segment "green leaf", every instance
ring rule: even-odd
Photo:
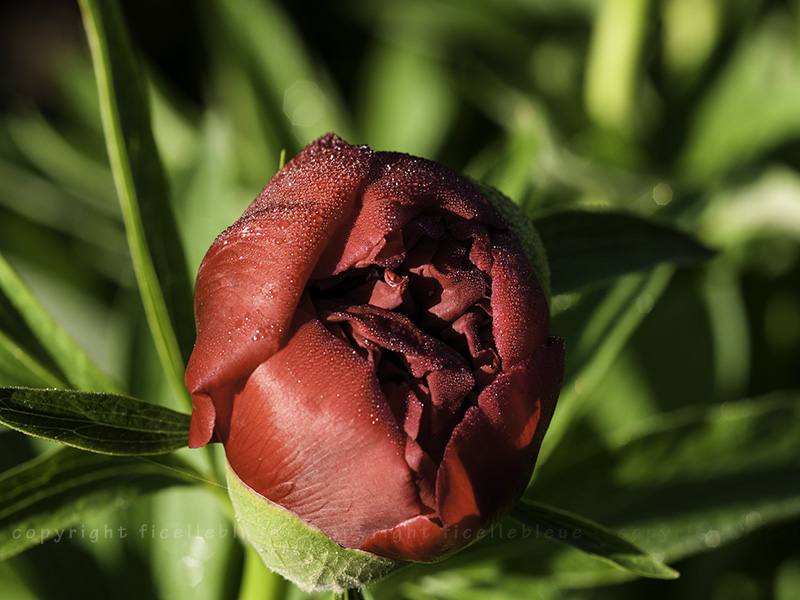
[[[112,394],[52,389],[0,388],[0,422],[18,431],[89,451],[115,455],[151,455],[171,452],[187,445],[190,417],[167,408],[130,397]]]
[[[445,138],[457,114],[454,85],[449,79],[449,74],[441,64],[422,52],[410,51],[406,48],[388,44],[379,47],[371,53],[361,109],[363,135],[375,149],[405,152],[415,155],[433,157]]]
[[[797,101],[800,90],[800,58],[797,51],[798,24],[796,19],[784,17],[782,10],[774,10],[764,18],[752,23],[738,40],[738,46],[726,61],[702,99],[695,104],[689,137],[679,162],[680,170],[694,182],[704,182],[727,173],[733,174],[736,168],[759,159],[782,144],[790,144],[800,133],[800,105]]]
[[[175,392],[181,397],[186,397],[182,374],[194,340],[191,291],[183,249],[170,205],[168,188],[151,129],[149,107],[116,2],[112,0],[79,0],[95,70],[109,158],[124,218],[132,260],[149,325],[162,363]]]
[[[642,108],[637,92],[641,70],[639,66],[646,45],[646,34],[648,30],[650,9],[648,2],[641,0],[610,0],[598,6],[598,13],[594,23],[586,64],[585,96],[587,113],[602,127],[619,129],[628,134],[634,120],[630,117]]]
[[[707,407],[695,407],[660,416],[644,428],[615,436],[610,448],[583,433],[565,437],[548,462],[537,468],[537,476],[525,496],[585,514],[617,531],[624,530],[627,538],[672,561],[715,548],[761,527],[800,516],[800,394],[792,392]]]
[[[45,456],[37,458],[0,475],[0,561],[52,538],[59,540],[80,531],[68,529],[86,516],[103,509],[124,507],[140,495],[188,482],[195,476],[173,457],[161,457],[158,462],[137,457],[111,457],[65,448]]]
[[[628,214],[613,212],[585,211],[560,211],[534,220],[534,225],[539,233],[546,248],[551,271],[552,291],[554,295],[578,290],[620,276],[653,267],[666,262],[694,262],[706,260],[712,256],[712,252],[685,234],[668,225],[647,220]]]
[[[561,530],[567,534],[558,535],[557,539],[582,551],[626,571],[644,577],[660,579],[676,579],[679,573],[652,556],[647,554],[628,541],[622,538],[615,533],[593,521],[544,504],[522,499],[512,511],[512,517],[537,531],[542,530]]]
[[[75,198],[84,203],[98,204],[101,198],[108,205],[114,206],[109,202],[113,193],[113,184],[111,176],[106,165],[99,164],[79,150],[74,143],[55,128],[40,113],[32,111],[23,117],[9,117],[4,120],[12,139],[28,160],[37,168],[38,172],[44,173],[54,180],[59,188],[79,191]]]
[[[63,231],[83,241],[108,251],[118,252],[118,234],[121,229],[121,216],[116,205],[111,203],[109,196],[91,196],[88,192],[55,182],[31,168],[17,164],[0,156],[0,180],[4,181],[0,193],[0,205],[32,222],[57,231]]]
[[[674,272],[674,267],[664,265],[647,274],[633,274],[623,277],[607,290],[590,290],[582,295],[577,306],[568,312],[555,315],[552,324],[552,331],[569,342],[564,384],[560,395],[556,414],[543,441],[538,460],[541,465],[556,448],[573,423],[578,413],[603,375],[614,363],[634,333],[666,289]]]
[[[235,50],[237,61],[246,66],[261,95],[260,103],[273,134],[281,137],[282,146],[299,139],[304,145],[326,131],[334,131],[345,138],[350,137],[351,128],[339,97],[328,76],[310,54],[296,26],[280,2],[249,0],[234,2],[215,0],[206,7],[214,27],[214,37],[222,37]]]
[[[41,386],[67,387],[63,381],[40,363],[12,340],[0,332],[0,382],[6,385]]]
[[[11,367],[16,363],[43,385],[56,385],[111,392],[119,390],[113,381],[95,366],[82,349],[42,306],[4,258],[0,254],[0,357],[7,356],[13,363],[2,362]]]

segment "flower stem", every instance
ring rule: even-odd
[[[245,544],[245,560],[241,586],[238,600],[281,600],[286,598],[289,585],[285,579],[265,566],[258,552],[249,544]]]

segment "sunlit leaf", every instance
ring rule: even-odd
[[[258,551],[251,544],[245,544],[244,553],[244,561],[241,587],[238,600],[262,600],[266,596],[282,600],[288,600],[287,592],[290,585],[288,581],[278,574],[264,567],[264,563]]]
[[[40,114],[32,112],[25,117],[10,118],[5,121],[13,140],[30,162],[64,188],[78,191],[77,197],[85,203],[89,203],[107,213],[109,201],[104,207],[104,200],[113,198],[113,182],[106,166],[97,163],[81,152]]]
[[[119,395],[54,389],[0,388],[0,422],[18,431],[89,451],[117,455],[147,455],[167,453],[184,447],[188,444],[189,416],[139,399]]]
[[[215,34],[225,36],[235,48],[240,62],[250,66],[252,76],[262,96],[259,100],[264,111],[263,117],[271,122],[271,128],[282,137],[284,144],[300,141],[300,148],[326,131],[334,131],[347,139],[351,132],[337,93],[306,48],[300,34],[280,3],[269,1],[242,0],[238,2],[217,1],[211,3]]]
[[[639,431],[618,436],[609,448],[595,438],[564,438],[552,458],[538,470],[536,479],[526,495],[537,500],[566,507],[586,515],[623,534],[628,539],[672,562],[723,545],[761,527],[800,516],[800,396],[796,393],[777,393],[769,396],[708,407],[696,407],[661,416]]]
[[[587,111],[598,124],[628,133],[634,122],[630,116],[642,108],[637,100],[638,67],[645,44],[648,22],[648,3],[641,0],[608,0],[598,6],[598,12],[594,21],[586,67],[585,98]]]
[[[548,530],[562,530],[566,533],[558,536],[564,543],[607,562],[621,569],[640,576],[659,579],[673,579],[679,576],[677,572],[641,550],[631,543],[610,530],[590,520],[542,503],[522,499],[512,512],[512,516],[529,527]]]
[[[706,236],[723,246],[735,247],[755,238],[784,236],[800,240],[800,176],[796,170],[781,166],[776,166],[761,173],[757,179],[745,186],[737,187],[714,196],[707,210],[703,213],[701,227]]]
[[[116,391],[118,387],[95,366],[82,349],[42,306],[4,258],[0,254],[0,353],[11,354],[16,361],[28,365],[26,369],[37,377],[43,385],[57,385],[63,382],[73,387],[87,390]]]
[[[129,511],[134,523],[148,524],[143,534],[148,546],[147,563],[157,588],[152,597],[167,598],[191,598],[195,600],[218,600],[222,598],[248,599],[240,593],[237,597],[230,592],[239,586],[244,548],[227,498],[223,487],[179,486],[159,493],[149,498],[147,503],[139,503]],[[262,584],[271,574],[277,585],[288,588],[289,583],[267,569],[259,559],[260,569],[264,574]],[[266,586],[261,588],[259,600],[268,598],[281,599],[276,595],[269,595]],[[219,490],[220,496],[216,497],[207,492],[213,489]],[[166,542],[163,538],[165,532],[170,536]]]
[[[591,211],[561,211],[533,220],[546,247],[550,264],[553,294],[570,292],[626,274],[653,267],[666,262],[696,262],[710,258],[712,252],[685,234],[665,224],[655,222],[624,213]]]
[[[139,457],[110,457],[69,448],[65,448],[33,460],[0,475],[0,561],[52,538],[59,539],[83,517],[100,510],[123,507],[142,494],[191,481],[193,477],[184,464],[169,456],[156,461]]]
[[[181,242],[170,206],[166,180],[153,137],[147,100],[116,3],[111,0],[79,0],[94,64],[109,158],[125,222],[132,259],[149,324],[163,365],[176,393],[185,397],[182,379],[185,363],[191,350],[194,334],[191,296],[186,263]]]
[[[697,106],[688,142],[681,160],[681,167],[687,176],[697,181],[704,181],[753,160],[773,148],[796,138],[800,132],[800,104],[796,101],[800,90],[800,57],[796,48],[797,32],[796,19],[788,19],[778,10],[759,22],[757,27],[746,27],[747,35],[742,37],[736,49],[709,91]]]
[[[622,278],[608,289],[593,290],[582,297],[575,308],[556,316],[552,322],[553,332],[568,341],[565,377],[558,403],[557,417],[553,419],[540,451],[539,462],[543,462],[557,447],[562,437],[574,423],[575,416],[602,376],[615,362],[629,340],[666,289],[675,270],[670,265],[664,265],[645,275],[633,274]]]
[[[46,367],[8,336],[0,332],[0,382],[5,385],[22,385],[56,387],[66,387],[66,383],[55,373],[57,369],[50,364]]]
[[[364,91],[363,128],[364,134],[374,149],[406,152],[420,156],[433,157],[444,139],[455,116],[455,103],[453,87],[448,80],[447,72],[427,55],[389,46],[374,50]]]

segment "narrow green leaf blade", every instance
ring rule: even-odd
[[[169,200],[168,186],[152,133],[148,104],[116,2],[112,0],[79,0],[95,69],[109,157],[125,223],[132,260],[148,320],[164,368],[175,390],[180,396],[187,397],[182,383],[184,367],[194,340],[191,291],[185,257]]]
[[[167,408],[122,395],[53,389],[0,388],[0,422],[15,430],[93,452],[116,455],[151,455],[171,452],[187,445],[190,417]]]
[[[104,509],[124,507],[140,495],[191,481],[195,476],[173,457],[160,457],[159,462],[133,457],[111,457],[65,448],[45,456],[37,458],[0,475],[0,560],[4,560],[48,539],[69,536],[69,528],[85,516]]]
[[[547,462],[541,466],[527,495],[552,505],[568,506],[617,530],[626,529],[634,541],[642,540],[650,551],[657,552],[668,561],[674,561],[721,546],[759,528],[800,516],[800,395],[796,392],[784,392],[753,399],[712,406],[695,407],[659,417],[646,427],[619,437],[610,446],[581,434],[579,439],[566,436]]]
[[[95,365],[82,349],[42,306],[4,257],[0,253],[0,346],[17,360],[31,366],[27,369],[39,379],[42,384],[53,385],[61,381],[73,388],[113,392],[118,390],[114,382]]]
[[[534,225],[541,237],[547,251],[551,273],[553,295],[579,290],[588,286],[630,273],[650,268],[666,262],[696,262],[705,260],[712,256],[712,252],[687,235],[668,225],[647,220],[633,215],[616,212],[582,211],[560,211],[534,220]]]
[[[621,569],[643,577],[659,579],[676,579],[679,573],[610,530],[589,519],[544,504],[522,499],[512,512],[512,517],[533,529],[560,530],[567,533],[558,535],[558,539],[582,551]]]
[[[280,2],[248,0],[233,2],[217,0],[208,4],[210,18],[214,19],[215,35],[221,37],[235,50],[238,61],[245,65],[249,65],[258,90],[263,96],[260,102],[273,111],[266,114],[276,134],[284,138],[284,143],[303,140],[303,144],[319,135],[321,131],[335,131],[348,139],[351,128],[340,100],[328,76],[309,53],[300,33]],[[271,40],[268,45],[263,43],[264,38]],[[274,118],[279,111],[283,113],[280,118]]]
[[[590,290],[584,293],[579,306],[569,312],[555,315],[552,323],[553,331],[567,340],[571,340],[567,358],[565,378],[558,404],[558,418],[553,420],[544,439],[538,459],[540,465],[547,459],[567,432],[584,403],[588,399],[593,388],[618,357],[634,333],[646,317],[647,311],[641,310],[640,303],[651,305],[657,302],[668,286],[675,269],[669,265],[662,265],[649,273],[628,275],[615,282],[608,290]]]
[[[50,366],[46,367],[38,360],[0,330],[0,383],[7,385],[53,387],[64,388],[68,386],[54,371]]]

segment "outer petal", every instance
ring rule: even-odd
[[[531,356],[535,350],[546,343],[549,329],[549,311],[544,293],[534,274],[533,269],[517,241],[507,234],[497,234],[492,251],[493,263],[491,271],[492,277],[492,292],[491,303],[493,319],[493,328],[496,347],[502,361],[502,370],[508,370]]]
[[[221,409],[218,398],[214,395],[216,406],[203,400],[203,395],[244,378],[278,349],[285,339],[300,296],[314,267],[332,238],[342,237],[337,229],[347,226],[355,205],[356,196],[366,176],[373,153],[366,147],[349,146],[334,136],[326,136],[309,146],[274,177],[237,223],[218,237],[205,257],[197,277],[195,303],[198,338],[187,369],[186,383],[195,400],[190,446],[196,447],[207,443],[212,437],[215,412]]]
[[[248,486],[317,527],[343,546],[357,549],[374,532],[394,525],[420,513],[419,498],[408,466],[403,457],[404,447],[402,435],[368,363],[320,323],[299,311],[288,344],[255,370],[240,393],[235,396],[229,432],[223,432],[228,460],[233,470]]]
[[[419,562],[434,562],[456,550],[460,544],[457,540],[447,539],[446,534],[442,527],[425,516],[419,516],[401,523],[389,529],[378,532],[371,537],[364,545],[362,549],[369,552],[397,560],[407,560]]]
[[[338,273],[360,264],[384,238],[388,238],[388,245],[392,245],[392,232],[397,232],[412,219],[424,211],[436,211],[450,214],[466,219],[474,219],[499,229],[508,230],[508,225],[475,186],[464,177],[445,167],[431,161],[403,154],[386,152],[376,152],[372,161],[367,185],[364,190],[358,215],[347,236],[337,242],[331,256],[322,261],[326,271],[334,270]],[[336,260],[336,266],[332,266],[333,256]]]
[[[554,411],[564,370],[564,347],[562,339],[551,338],[548,344],[537,350],[533,357],[509,371],[502,372],[494,382],[481,393],[477,406],[471,408],[457,427],[447,447],[437,478],[437,496],[440,517],[444,526],[472,532],[502,516],[519,498],[531,476],[540,444]]]

